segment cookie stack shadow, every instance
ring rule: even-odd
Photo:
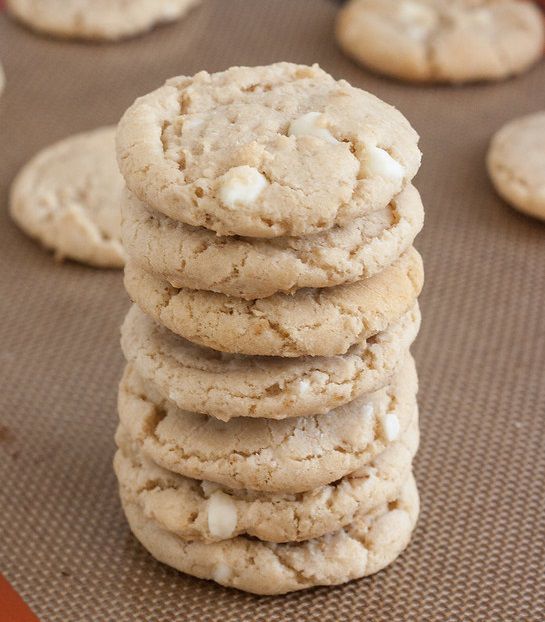
[[[399,113],[368,94],[333,79],[319,69],[284,63],[265,68],[235,68],[219,74],[176,79],[135,103],[122,119],[118,132],[118,157],[128,188],[123,201],[123,241],[128,258],[124,284],[134,303],[122,326],[122,349],[128,362],[119,388],[119,418],[115,464],[123,507],[133,533],[155,558],[184,572],[254,593],[277,594],[319,585],[338,584],[379,571],[395,559],[408,544],[418,515],[418,495],[411,465],[419,443],[416,368],[409,349],[421,325],[417,299],[423,283],[422,261],[412,244],[424,221],[420,195],[410,183],[420,164],[416,133]],[[354,197],[344,216],[310,225],[297,212],[254,220],[254,203],[265,209],[275,174],[253,164],[248,144],[271,144],[275,139],[290,156],[295,170],[300,159],[318,180],[321,152],[338,149],[340,165],[358,157],[361,165]],[[202,168],[201,155],[220,161],[223,154],[210,149],[213,123],[228,115],[232,127],[221,138],[227,146],[238,122],[246,133],[246,150],[232,148],[232,165],[218,164],[220,175]],[[259,102],[261,109],[278,110],[277,99],[285,90],[283,101],[297,101],[296,109],[279,112],[286,135],[271,140],[267,122],[253,124],[248,138],[249,117],[243,111]],[[162,166],[173,154],[187,169],[177,207],[161,182]],[[202,95],[228,91],[230,100],[213,105]],[[343,122],[354,136],[350,150],[341,138]],[[340,93],[349,104],[335,105],[336,118],[328,105]],[[184,192],[195,197],[189,210],[183,210]],[[197,183],[187,172],[191,166],[201,169]],[[316,192],[302,176],[301,191]],[[359,134],[375,138],[361,148]],[[147,132],[147,123],[158,123],[158,132]],[[169,109],[169,96],[182,103]],[[168,121],[162,120],[157,112],[168,110]]]

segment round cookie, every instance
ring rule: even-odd
[[[545,112],[538,112],[512,121],[501,128],[494,136],[491,142],[487,157],[487,165],[490,177],[497,191],[506,201],[519,210],[532,216],[545,220]]]
[[[149,30],[158,23],[174,21],[186,13],[198,0],[122,0],[6,0],[7,7],[11,14],[31,28],[37,31],[59,37],[87,40],[116,40],[136,35]]]
[[[334,357],[304,357],[298,358],[248,357],[220,353],[191,343],[156,323],[134,305],[128,313],[122,328],[122,349],[127,360],[144,379],[151,383],[161,395],[183,410],[210,415],[225,421],[239,417],[282,419],[293,417],[322,414],[349,402],[362,394],[372,392],[385,386],[405,360],[420,325],[420,312],[416,304],[406,315],[373,337],[351,348],[348,353]]]
[[[259,541],[241,536],[233,539],[215,543],[188,542],[163,529],[154,521],[147,518],[138,505],[123,499],[123,505],[131,530],[144,547],[158,560],[186,573],[205,579],[211,579],[223,585],[259,594],[279,594],[320,585],[335,585],[378,572],[394,560],[407,547],[418,516],[419,500],[415,481],[412,475],[403,487],[397,500],[380,506],[371,512],[357,516],[351,525],[335,533],[305,542],[278,544]]]
[[[171,79],[162,87],[138,100],[126,111],[118,126],[117,149],[119,165],[129,189],[144,203],[174,219],[190,225],[207,227],[221,235],[240,235],[254,237],[301,236],[328,229],[336,224],[344,225],[372,210],[385,207],[415,175],[420,165],[417,134],[398,111],[370,94],[335,79],[315,65],[311,67],[285,62],[261,67],[235,67],[211,75],[206,72]]]
[[[387,207],[370,212],[344,227],[336,226],[325,232],[299,238],[283,237],[264,240],[255,238],[221,237],[206,229],[193,227],[171,219],[147,207],[133,195],[126,194],[122,203],[122,238],[128,256],[140,267],[161,276],[174,287],[212,291],[250,300],[267,297],[279,292],[289,293],[301,288],[322,288],[355,281],[372,276],[393,262],[411,245],[423,224],[424,212],[419,192],[409,184]]]
[[[121,268],[124,263],[124,254],[120,237],[120,202],[123,186],[123,180],[116,165],[114,147],[115,127],[105,127],[72,136],[44,149],[30,160],[19,173],[13,183],[10,195],[10,211],[13,219],[27,234],[38,240],[47,248],[53,250],[58,259],[69,258],[98,267]]]
[[[246,534],[270,542],[289,542],[307,540],[337,531],[354,521],[356,514],[368,513],[378,506],[394,501],[411,471],[411,461],[419,445],[418,421],[416,417],[402,438],[387,445],[385,450],[357,473],[333,483],[298,495],[231,490],[210,482],[186,478],[159,467],[134,447],[122,429],[116,434],[120,448],[114,457],[114,467],[120,486],[121,496],[130,502],[138,504],[145,516],[166,530],[185,540],[219,541]]]
[[[337,40],[346,53],[371,69],[389,76],[411,81],[460,83],[472,81],[504,79],[525,70],[542,56],[544,43],[543,17],[534,3],[526,0],[351,0],[339,12],[336,29]]]
[[[390,386],[373,393],[362,396],[347,405],[323,415],[280,420],[239,418],[226,422],[205,415],[183,411],[165,399],[129,365],[120,384],[118,399],[120,421],[132,440],[141,451],[160,466],[190,478],[208,480],[236,489],[241,488],[271,492],[285,492],[298,493],[330,483],[360,469],[384,449],[387,443],[395,440],[406,431],[416,414],[417,377],[413,359],[409,358]]]
[[[353,345],[359,343],[383,330],[413,307],[423,285],[423,269],[421,257],[412,247],[398,260],[373,277],[353,283],[324,289],[300,289],[292,295],[279,293],[264,299],[249,301],[206,291],[174,288],[163,279],[136,267],[132,262],[128,262],[125,271],[125,287],[131,298],[146,313],[175,333],[194,343],[219,351],[239,354],[289,357],[312,356],[332,356],[346,353]]]

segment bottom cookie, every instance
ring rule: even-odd
[[[398,500],[380,506],[373,511],[356,519],[353,523],[336,533],[300,543],[273,544],[245,537],[238,537],[217,543],[188,542],[161,528],[154,521],[147,519],[138,505],[123,500],[124,510],[132,532],[145,548],[158,560],[188,574],[205,579],[211,579],[225,586],[263,595],[280,594],[321,585],[335,585],[376,573],[392,562],[407,547],[418,516],[419,500],[415,479],[411,476],[403,487]]]

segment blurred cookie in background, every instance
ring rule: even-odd
[[[336,28],[336,37],[342,49],[357,61],[379,73],[409,81],[455,83],[504,79],[524,71],[542,56],[544,41],[544,24],[542,15],[537,6],[528,0],[350,0],[339,12]]]
[[[545,220],[545,110],[513,120],[504,126],[493,136],[487,157],[487,167],[493,183],[500,196],[517,209],[532,216]]]
[[[120,239],[121,220],[120,201],[124,183],[117,167],[114,144],[116,127],[104,127],[67,138],[41,151],[24,166],[12,184],[10,199],[10,209],[12,217],[22,230],[53,251],[58,259],[69,258],[97,267],[110,268],[121,268],[124,264],[124,254]]]
[[[199,0],[128,0],[7,0],[6,4],[10,13],[28,26],[37,31],[59,37],[87,40],[106,40],[113,41],[133,36],[148,31],[157,24],[173,21],[180,18],[192,7],[197,4]]]

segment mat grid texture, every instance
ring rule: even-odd
[[[43,622],[120,622],[328,620],[518,622],[540,622],[545,619],[545,316],[545,226],[510,209],[494,194],[485,174],[484,157],[490,134],[508,119],[544,107],[545,63],[519,78],[504,83],[457,88],[425,88],[397,83],[366,73],[340,54],[331,37],[336,4],[325,0],[207,0],[185,20],[119,45],[83,45],[37,37],[0,15],[0,57],[7,73],[7,88],[0,102],[0,315],[0,568]],[[8,186],[20,166],[37,150],[72,133],[115,122],[134,99],[176,74],[221,70],[235,64],[263,64],[281,60],[320,64],[328,71],[400,107],[420,133],[425,162],[416,180],[427,210],[426,228],[416,243],[425,260],[428,280],[422,297],[423,329],[414,349],[421,377],[422,445],[415,465],[422,498],[422,514],[411,545],[398,561],[379,575],[336,588],[322,588],[282,597],[255,597],[184,576],[153,561],[131,536],[120,509],[112,467],[116,388],[123,364],[119,346],[119,326],[129,305],[118,272],[99,271],[68,263],[61,265],[17,231],[7,216]]]

